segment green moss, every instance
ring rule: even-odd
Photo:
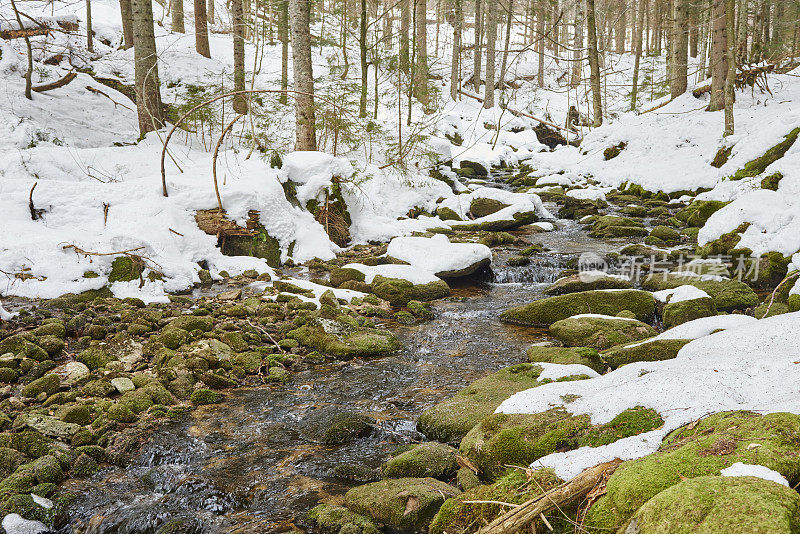
[[[119,256],[111,263],[111,271],[108,277],[109,283],[130,281],[139,279],[144,269],[144,262],[137,257],[125,256]]]
[[[612,443],[622,438],[637,435],[660,427],[665,423],[658,413],[653,409],[641,407],[636,407],[624,411],[615,417],[608,423],[591,427],[585,434],[581,436],[578,442],[580,446],[598,447]]]
[[[213,327],[213,318],[209,316],[186,315],[182,315],[168,323],[169,326],[191,332],[195,330],[199,330],[203,332],[209,332]]]
[[[756,308],[753,315],[758,319],[789,313],[790,310],[788,305],[783,303],[775,302],[770,306],[767,301]]]
[[[512,230],[535,222],[539,219],[534,210],[529,212],[519,212],[512,214],[511,218],[480,222],[453,222],[451,228],[455,231],[495,231]]]
[[[6,367],[2,367],[0,370],[0,383],[10,384],[16,382],[19,376],[19,372],[14,369]]]
[[[763,465],[780,473],[793,484],[800,482],[800,457],[795,453],[800,445],[800,416],[786,413],[775,413],[762,416],[747,412],[726,412],[712,415],[670,434],[664,441],[659,451],[639,459],[623,463],[608,480],[606,486],[607,493],[594,504],[586,516],[586,526],[617,531],[649,499],[685,478],[719,474],[720,470],[737,462]]]
[[[0,515],[13,514],[17,514],[27,519],[38,521],[47,524],[52,523],[52,510],[43,507],[35,503],[31,495],[26,495],[20,494],[18,495],[13,495],[0,506]]]
[[[647,322],[653,317],[655,309],[655,302],[652,294],[646,291],[630,290],[618,291],[587,291],[552,297],[535,301],[527,305],[510,309],[502,313],[500,317],[501,321],[511,323],[532,326],[548,326],[558,321],[575,315],[587,313],[609,315],[615,315],[624,310],[631,310],[639,321]]]
[[[676,273],[671,273],[666,278],[662,275],[649,276],[642,281],[642,287],[653,291],[676,288],[682,285],[691,285],[705,291],[713,300],[718,311],[730,312],[750,308],[758,305],[759,299],[757,294],[746,284],[737,280],[727,280],[717,281],[711,280],[697,281],[695,277],[689,277]]]
[[[388,331],[371,328],[357,327],[338,321],[319,319],[307,323],[299,328],[290,331],[286,334],[287,338],[297,340],[302,346],[338,357],[345,358],[364,356],[374,356],[386,354],[399,350],[402,346],[398,339]]]
[[[347,507],[355,513],[366,516],[392,529],[411,531],[422,528],[430,522],[445,500],[449,497],[455,496],[458,492],[455,488],[443,482],[430,478],[402,478],[400,479],[389,479],[360,486],[349,490],[345,497]]]
[[[47,454],[50,449],[52,443],[51,439],[34,430],[26,430],[21,432],[9,433],[0,434],[0,446],[7,447],[17,450],[32,458],[37,458]]]
[[[421,319],[425,319],[429,320],[434,318],[435,316],[430,304],[424,303],[420,301],[413,300],[408,302],[406,306],[413,316]]]
[[[26,463],[27,457],[21,452],[8,447],[0,447],[0,481],[15,472],[17,468]]]
[[[682,347],[692,340],[670,339],[658,339],[643,343],[623,344],[603,351],[602,356],[609,366],[614,369],[630,363],[652,361],[661,361],[675,358]]]
[[[106,415],[110,420],[125,423],[131,423],[136,422],[137,418],[133,411],[126,405],[114,403],[110,406]]]
[[[516,241],[516,238],[511,234],[507,232],[490,232],[481,236],[478,242],[491,248],[501,246],[512,244]]]
[[[57,484],[64,480],[64,474],[60,463],[54,456],[46,455],[35,460],[28,466],[36,478],[37,483],[52,483]]]
[[[327,534],[380,534],[380,530],[376,524],[370,519],[362,515],[356,514],[341,506],[321,504],[312,509],[308,514],[308,518],[323,532]]]
[[[43,361],[48,359],[48,354],[44,349],[26,339],[20,335],[12,335],[0,341],[0,355],[9,353],[38,361]]]
[[[749,177],[753,177],[761,174],[773,163],[782,158],[785,154],[794,144],[800,132],[800,128],[796,128],[785,136],[784,140],[772,147],[759,157],[746,163],[744,167],[735,173],[730,180],[738,180]]]
[[[343,412],[334,414],[328,420],[327,426],[323,432],[321,438],[321,442],[326,445],[337,445],[351,442],[357,438],[366,436],[372,432],[372,425],[374,421],[365,415]]]
[[[410,300],[429,301],[446,297],[450,294],[450,289],[446,282],[442,281],[432,282],[424,284],[414,284],[409,281],[400,279],[388,278],[381,276],[376,276],[373,281],[372,285],[374,294],[382,299],[387,301],[394,306],[405,306]]]
[[[96,460],[87,454],[80,454],[76,459],[71,468],[70,474],[77,477],[86,477],[95,473],[99,468]]]
[[[800,496],[790,488],[756,477],[739,477],[707,476],[683,481],[663,491],[651,499],[637,511],[633,519],[640,534],[714,534],[726,532],[741,534],[789,534],[800,532]]]
[[[658,334],[651,326],[641,322],[624,318],[580,317],[581,318],[572,317],[555,322],[550,327],[550,334],[567,346],[580,347],[590,347],[600,349],[605,349],[617,345],[642,340]]]
[[[179,348],[190,340],[190,336],[188,332],[182,329],[169,326],[168,325],[160,334],[157,338],[158,341],[168,348],[174,350]]]
[[[665,329],[668,329],[686,322],[705,317],[713,316],[717,314],[716,307],[712,298],[708,297],[699,298],[672,303],[667,303],[663,309],[663,322]]]
[[[776,172],[770,175],[769,175],[762,179],[761,184],[761,188],[776,191],[778,190],[780,182],[783,178],[783,174],[779,172]]]
[[[57,410],[56,415],[58,418],[65,422],[78,424],[83,426],[88,425],[91,421],[91,416],[88,406],[81,404],[75,404],[71,405],[67,405],[62,407]]]
[[[436,209],[436,214],[441,220],[446,221],[450,220],[455,221],[462,221],[461,217],[453,210],[449,208],[440,206]]]
[[[564,277],[559,279],[543,292],[547,295],[558,295],[592,290],[611,289],[632,289],[632,283],[628,280],[618,278],[613,276],[599,275],[576,274],[571,276]]]
[[[421,444],[388,460],[382,468],[382,473],[385,478],[420,477],[431,477],[446,481],[450,479],[458,469],[456,458],[457,450],[442,443],[430,442]]]
[[[504,369],[474,382],[451,397],[422,412],[417,422],[417,429],[431,439],[446,442],[457,442],[485,417],[492,413],[502,401],[517,392],[539,385],[538,378],[542,367],[531,364],[519,364]]]
[[[338,287],[344,283],[350,281],[365,282],[365,274],[356,269],[350,268],[343,268],[335,267],[330,272],[330,281],[333,286]]]
[[[606,161],[616,158],[626,147],[628,143],[621,142],[616,145],[606,148],[603,153],[604,157]]]
[[[57,392],[60,386],[60,377],[55,374],[48,374],[26,385],[22,390],[22,397],[34,398],[43,393],[49,396]]]
[[[510,205],[497,200],[489,198],[479,198],[481,197],[472,199],[469,211],[473,218],[478,218],[491,215],[509,206]]]
[[[732,152],[733,146],[727,147],[720,147],[717,152],[714,158],[709,165],[716,168],[721,168],[728,160]]]
[[[91,347],[81,352],[77,357],[76,360],[86,365],[90,370],[94,370],[105,367],[110,362],[118,359],[114,356],[109,354],[103,349],[96,347]]]
[[[533,363],[542,362],[566,365],[575,364],[585,365],[599,373],[603,373],[606,369],[607,365],[596,349],[587,347],[554,347],[534,346],[529,349],[527,353],[529,361]]]
[[[676,213],[676,217],[681,221],[692,227],[703,227],[711,215],[729,203],[718,201],[701,201],[695,200],[688,206],[680,210]]]
[[[680,241],[680,233],[673,229],[666,226],[656,226],[651,230],[650,235],[651,237],[655,237],[659,239],[665,243],[669,245],[677,245]]]
[[[509,509],[495,503],[521,504],[558,486],[561,481],[550,468],[533,471],[529,479],[523,470],[510,470],[496,482],[490,485],[477,486],[458,496],[447,500],[442,506],[429,527],[429,534],[449,534],[469,532],[475,532],[478,528],[491,522]],[[560,513],[549,515],[548,520],[554,528],[559,527]],[[482,503],[466,502],[467,501],[483,501]],[[536,532],[542,532],[536,524]]]
[[[203,405],[214,404],[218,403],[222,401],[222,395],[217,392],[207,389],[198,389],[193,392],[190,397],[191,402],[196,405]]]
[[[706,245],[697,247],[697,254],[705,258],[710,256],[727,255],[736,248],[741,239],[741,234],[745,232],[749,227],[751,223],[743,223],[732,231],[722,235],[717,239],[706,244]]]
[[[265,228],[259,225],[255,231],[255,235],[251,236],[247,235],[235,236],[237,235],[226,236],[221,249],[223,254],[231,256],[250,256],[264,259],[271,268],[279,267],[281,263],[281,247],[279,241],[268,234]],[[222,271],[218,274],[222,275]]]
[[[48,319],[45,323],[31,331],[31,334],[38,336],[42,336],[49,335],[64,339],[66,335],[66,328],[64,322],[58,319]]]

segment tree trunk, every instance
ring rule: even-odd
[[[588,35],[588,54],[590,66],[590,82],[592,90],[593,102],[594,126],[598,127],[602,125],[603,121],[601,88],[599,61],[597,43],[595,0],[586,0],[586,20]]]
[[[289,19],[288,8],[289,4],[288,0],[278,0],[279,18],[277,31],[278,37],[281,43],[281,90],[284,91],[279,98],[279,103],[284,104],[288,104],[288,95],[285,93],[288,89],[288,73],[289,39]]]
[[[574,26],[573,49],[573,60],[571,78],[571,87],[579,87],[582,76],[582,60],[584,43],[583,42],[583,15],[584,11],[579,1],[574,4]]]
[[[508,57],[511,44],[511,40],[513,24],[513,0],[508,0],[508,4],[506,24],[505,35],[505,41],[502,58],[500,72],[499,85],[502,93],[505,89],[506,70],[508,65]]]
[[[415,0],[415,46],[414,85],[415,96],[425,108],[429,101],[428,75],[427,54],[427,9],[426,0]]]
[[[119,0],[123,33],[123,49],[128,49],[133,47],[133,20],[131,0]]]
[[[93,38],[92,19],[91,0],[86,0],[86,15],[87,37],[87,50],[93,53]]]
[[[728,69],[725,84],[725,123],[724,136],[729,136],[734,134],[734,118],[733,107],[735,99],[735,93],[736,63],[735,59],[736,41],[735,16],[735,0],[726,0],[726,24],[728,45],[726,50]]]
[[[215,0],[206,0],[207,18],[207,24],[214,24],[215,20]],[[243,11],[244,13],[244,6]]]
[[[489,109],[494,107],[494,98],[496,63],[495,58],[497,35],[497,14],[498,8],[488,9],[486,16],[486,70],[485,89],[484,108]]]
[[[745,63],[747,59],[748,43],[748,28],[749,22],[748,18],[749,14],[749,0],[740,0],[739,15],[737,24],[738,26],[737,49],[738,49],[737,56],[739,63]]]
[[[459,99],[460,73],[461,41],[462,35],[463,12],[462,11],[462,0],[454,0],[453,39],[453,47],[451,61],[451,74],[450,87],[451,99],[455,101]]]
[[[616,53],[620,55],[624,54],[625,50],[627,27],[627,6],[625,0],[621,0],[619,3],[619,10],[615,34]]]
[[[135,88],[140,136],[164,126],[164,122],[158,71],[157,54],[154,32],[154,25],[151,0],[132,0],[131,4],[132,10],[133,34],[135,69]]]
[[[184,15],[183,0],[170,0],[171,22],[172,31],[180,33],[185,33]]]
[[[476,93],[480,93],[481,75],[481,64],[482,66],[481,56],[482,18],[483,16],[481,0],[475,0],[475,12],[474,35],[474,46],[473,63],[474,67],[473,76],[473,86]]]
[[[700,27],[698,6],[690,3],[688,17],[689,35],[689,55],[693,58],[697,58],[699,54]]]
[[[754,12],[752,37],[751,41],[750,58],[750,62],[759,62],[762,55],[762,21],[761,19],[763,11],[762,7],[764,0],[756,0],[753,5]]]
[[[296,150],[317,150],[315,131],[314,88],[311,55],[310,17],[310,0],[289,0],[289,19],[291,24],[292,38],[293,78],[294,88],[297,92],[295,96],[296,136]]]
[[[400,36],[400,56],[399,61],[401,70],[406,73],[410,73],[410,37],[411,13],[411,0],[400,0],[401,13]]]
[[[245,61],[244,38],[245,26],[242,0],[230,0],[233,31],[233,55],[234,77],[234,91],[245,91],[245,69],[244,65]],[[233,108],[236,113],[242,114],[246,114],[248,110],[248,98],[246,94],[235,95],[233,101]]]
[[[631,112],[636,109],[638,93],[639,74],[640,64],[642,54],[643,40],[643,35],[644,15],[647,8],[647,0],[639,0],[636,29],[636,33],[634,41],[635,57],[631,98]]]
[[[201,55],[210,58],[210,50],[208,38],[208,34],[206,12],[206,4],[205,0],[194,0],[195,37],[196,45],[196,51]]]
[[[25,40],[27,52],[27,67],[25,75],[25,87],[24,94],[27,99],[32,100],[32,75],[33,69],[32,48],[29,36],[25,32],[25,28],[16,5],[15,0],[11,0],[11,4],[18,24]]]
[[[366,0],[361,0],[360,24],[359,29],[359,43],[360,59],[361,81],[361,90],[359,104],[359,117],[366,117],[367,94],[368,88],[368,73],[367,50],[367,18],[368,16]]]
[[[670,86],[672,98],[676,98],[686,92],[688,84],[687,80],[688,72],[688,41],[689,35],[687,15],[689,0],[674,0],[673,32],[674,40],[671,47],[672,53],[671,73],[672,73]]]
[[[542,6],[538,11],[536,16],[537,20],[537,25],[536,36],[535,36],[538,54],[537,67],[537,83],[538,87],[543,88],[545,84],[544,75],[545,77],[545,25],[546,7]]]
[[[727,31],[726,24],[727,20],[726,13],[726,0],[713,0],[712,21],[712,51],[711,55],[712,81],[711,101],[709,107],[709,111],[718,111],[724,109],[725,105],[725,81],[727,77],[728,68],[727,61]]]

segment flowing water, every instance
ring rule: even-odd
[[[527,347],[546,338],[546,331],[500,324],[497,316],[506,308],[535,300],[571,259],[588,250],[601,254],[620,248],[586,236],[575,222],[560,220],[555,232],[527,235],[522,230],[517,235],[542,244],[551,252],[536,254],[530,266],[510,267],[505,262],[515,251],[501,249],[495,259],[493,281],[478,282],[454,288],[453,297],[434,303],[435,319],[416,326],[388,325],[402,341],[406,349],[390,357],[330,363],[297,373],[286,386],[232,390],[223,404],[198,408],[185,421],[157,430],[134,463],[125,468],[109,468],[87,481],[71,481],[68,489],[81,493],[69,530],[85,533],[153,533],[169,520],[184,520],[184,532],[282,532],[304,527],[305,512],[322,500],[336,503],[355,482],[341,475],[345,470],[369,481],[390,452],[400,444],[425,440],[415,429],[416,418],[426,408],[482,376],[506,366],[524,361]],[[340,446],[324,446],[314,440],[312,431],[338,410],[368,414],[378,422],[371,435]]]

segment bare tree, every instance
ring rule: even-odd
[[[311,0],[289,0],[289,18],[291,26],[292,38],[293,79],[296,92],[295,103],[296,127],[296,150],[317,150],[315,130],[314,89],[311,54],[310,11]]]
[[[718,111],[725,108],[725,81],[728,73],[727,56],[727,32],[726,23],[727,21],[725,0],[713,0],[712,13],[712,46],[711,59],[712,81],[711,99],[709,107],[709,111]]]
[[[572,87],[577,87],[580,83],[582,76],[582,59],[584,43],[583,40],[583,17],[584,11],[579,0],[574,3],[573,55],[572,63],[571,84]]]
[[[359,117],[366,117],[366,112],[368,85],[368,71],[367,48],[367,37],[368,13],[366,0],[361,0],[360,26],[359,31],[360,71],[361,69],[361,89],[359,105]]]
[[[26,44],[28,64],[25,76],[25,97],[30,100],[32,100],[32,75],[33,69],[32,48],[29,37],[25,32],[25,28],[16,5],[15,0],[11,0],[11,4],[18,24],[23,35]]]
[[[92,17],[91,0],[86,0],[86,15],[87,37],[87,50],[91,52],[94,50],[93,45],[93,40]]]
[[[728,45],[726,49],[727,63],[728,68],[725,83],[725,122],[724,135],[729,136],[734,134],[734,119],[733,106],[735,99],[736,57],[736,48],[735,7],[735,0],[726,0],[726,24]]]
[[[289,28],[288,0],[278,0],[278,7],[279,11],[278,20],[278,38],[281,42],[281,90],[285,92],[279,96],[279,102],[286,105],[288,101],[288,96],[285,91],[288,89],[288,62],[289,40]]]
[[[242,0],[230,0],[232,21],[233,39],[233,63],[234,91],[245,91],[245,60],[244,39],[245,25]],[[246,94],[236,94],[233,100],[233,108],[236,113],[245,115],[248,111],[248,99]]]
[[[158,61],[154,30],[154,24],[151,0],[132,0],[133,36],[135,71],[135,88],[139,127],[141,135],[162,127],[164,123],[158,71]]]
[[[689,0],[673,0],[673,42],[671,48],[671,64],[670,89],[672,98],[676,98],[686,92],[688,85],[687,79],[688,73],[688,47],[689,33],[687,13],[688,12]]]
[[[195,37],[196,45],[196,50],[200,55],[211,58],[208,36],[206,9],[206,4],[205,0],[194,0]]]
[[[497,32],[497,9],[493,8],[488,10],[486,14],[486,70],[485,87],[484,108],[489,109],[494,107],[494,94],[495,84],[496,62],[495,54],[496,50]]]
[[[545,28],[546,6],[542,5],[538,11],[536,17],[537,17],[536,42],[537,45],[538,59],[537,83],[538,87],[544,87],[545,45]]]
[[[480,92],[481,78],[481,67],[482,63],[481,58],[482,21],[483,16],[481,0],[475,0],[475,12],[474,35],[474,48],[473,63],[474,67],[473,76],[473,86],[476,93]]]
[[[133,18],[131,0],[119,0],[123,35],[123,49],[127,49],[133,47]]]
[[[172,31],[180,33],[185,33],[184,12],[183,0],[170,0],[171,22]]]
[[[401,15],[400,28],[400,69],[406,73],[410,73],[410,43],[411,9],[411,0],[400,0]]]
[[[597,39],[597,34],[595,4],[595,0],[586,0],[586,21],[588,37],[588,56],[590,67],[590,82],[592,90],[593,102],[594,126],[597,127],[602,126],[603,120],[601,86],[599,62]]]
[[[415,53],[414,76],[414,94],[419,101],[426,107],[429,102],[428,71],[427,52],[427,17],[426,0],[415,0]]]
[[[634,66],[631,99],[631,111],[635,110],[637,102],[640,64],[642,54],[643,42],[643,34],[644,18],[647,7],[647,0],[639,0],[637,15],[636,29],[634,42],[635,54],[635,62]]]
[[[453,35],[453,48],[451,60],[451,70],[450,91],[452,100],[457,100],[459,95],[460,77],[460,68],[461,46],[463,17],[462,6],[462,0],[454,0]]]

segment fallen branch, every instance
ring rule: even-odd
[[[477,534],[512,534],[518,532],[536,520],[541,518],[544,514],[587,495],[599,484],[605,481],[616,469],[622,462],[619,458],[610,462],[604,463],[586,470],[573,479],[522,504],[507,512],[479,530]]]
[[[567,132],[574,134],[575,132],[562,127],[524,112],[507,107],[505,107],[506,110],[515,116],[528,118],[555,129]],[[458,92],[463,95],[474,99],[480,102],[485,102],[480,96],[467,92],[462,89]]]
[[[43,92],[59,88],[64,86],[68,84],[76,78],[77,74],[73,71],[69,71],[65,76],[58,80],[54,82],[47,84],[32,87],[33,92]]]

